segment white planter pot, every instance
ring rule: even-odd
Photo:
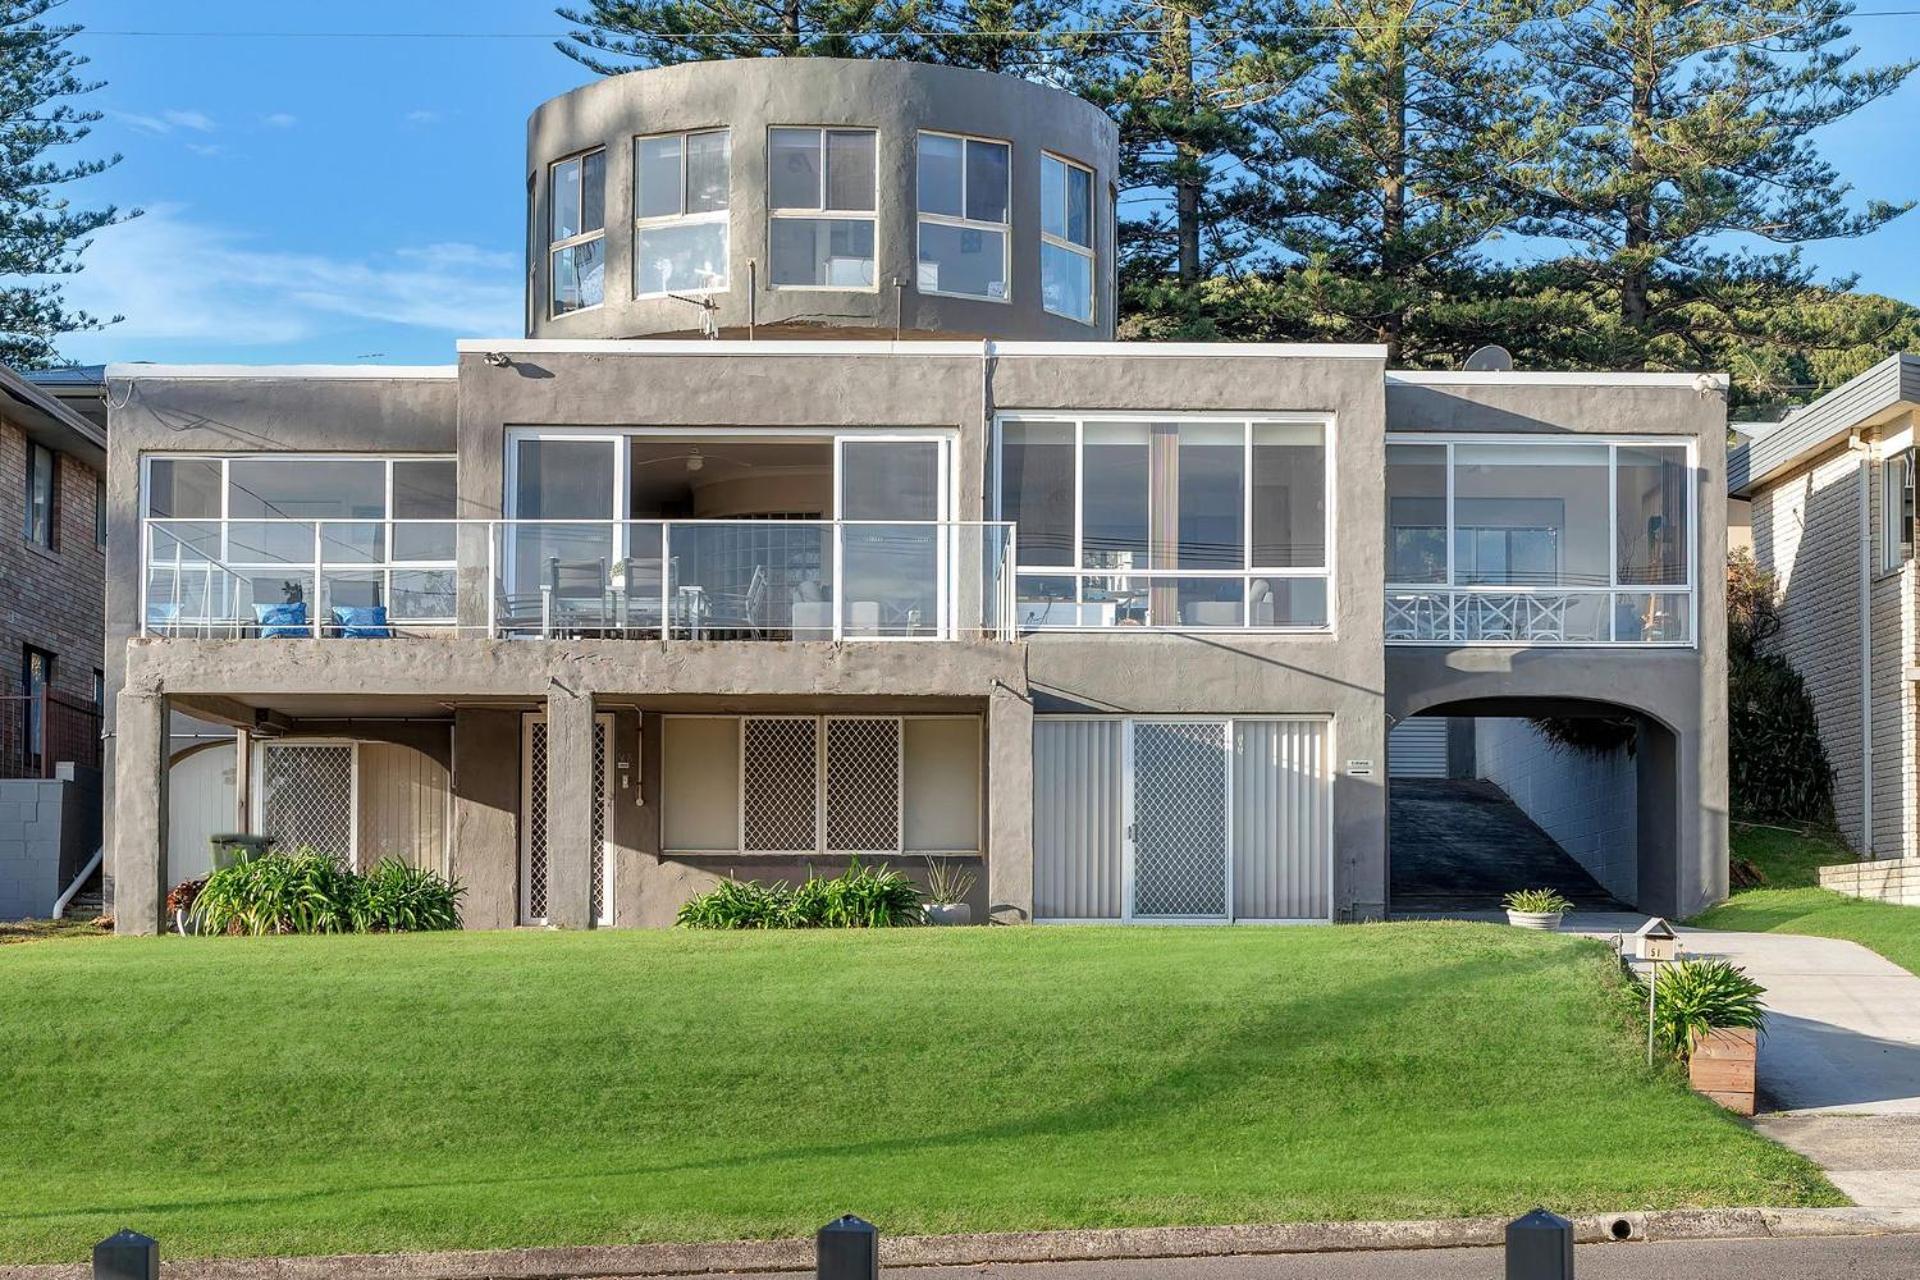
[[[940,926],[959,926],[970,925],[972,918],[970,905],[965,903],[939,904],[929,903],[924,908],[925,919],[929,925]]]
[[[1506,914],[1510,925],[1519,928],[1546,931],[1559,930],[1564,912],[1524,912],[1508,910]]]

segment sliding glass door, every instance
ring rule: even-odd
[[[945,633],[947,625],[947,532],[940,523],[947,519],[947,442],[939,437],[887,438],[842,436],[837,439],[837,476],[842,632],[846,636],[904,638]]]

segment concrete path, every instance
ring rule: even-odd
[[[885,1274],[921,1280],[1376,1280],[1498,1280],[1504,1273],[1504,1254],[1498,1249],[1459,1249],[1150,1260],[1000,1264],[886,1270]],[[1920,1272],[1920,1236],[1883,1236],[1848,1239],[1788,1239],[1591,1245],[1577,1248],[1576,1270],[1580,1280],[1640,1280],[1668,1276],[1700,1280],[1801,1280],[1843,1276],[1853,1280],[1908,1280]],[[740,1274],[728,1280],[793,1280],[791,1272],[762,1275]]]
[[[1684,955],[1725,959],[1741,966],[1766,988],[1770,1016],[1757,1061],[1762,1114],[1756,1128],[1823,1166],[1836,1186],[1862,1206],[1920,1206],[1920,979],[1856,943],[1810,936],[1712,931],[1679,927]],[[1593,914],[1569,917],[1571,930],[1594,936],[1630,935],[1646,918],[1635,914]]]

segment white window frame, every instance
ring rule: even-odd
[[[767,172],[766,191],[771,202],[773,150],[771,136],[774,131],[811,131],[817,134],[820,160],[819,187],[819,208],[774,206],[768,203],[768,240],[767,289],[784,292],[825,292],[878,294],[880,287],[879,265],[884,259],[878,207],[881,133],[876,127],[857,125],[769,124],[766,133]],[[783,219],[862,221],[872,224],[874,231],[874,280],[870,286],[773,284],[772,223]],[[826,137],[829,133],[866,133],[873,138],[874,168],[873,208],[863,211],[827,209],[825,203],[830,183]]]
[[[1387,594],[1431,594],[1451,597],[1456,593],[1512,596],[1565,593],[1600,594],[1607,598],[1607,640],[1385,639],[1389,646],[1485,647],[1498,648],[1656,648],[1693,649],[1699,647],[1699,453],[1697,441],[1689,437],[1564,434],[1557,435],[1388,432],[1385,445],[1445,446],[1446,492],[1445,558],[1447,570],[1444,582],[1400,583],[1388,579],[1383,586]],[[1608,584],[1600,587],[1568,588],[1501,584],[1493,586],[1460,584],[1456,581],[1455,450],[1456,445],[1523,445],[1544,448],[1606,447],[1608,454],[1607,476]],[[1688,538],[1686,584],[1623,584],[1619,581],[1618,500],[1619,452],[1625,448],[1684,448],[1689,479],[1685,486]],[[1687,640],[1619,639],[1615,603],[1621,595],[1686,595],[1688,612]]]
[[[1049,161],[1084,172],[1088,180],[1087,222],[1090,244],[1082,246],[1065,237],[1053,235],[1045,231],[1046,219],[1044,207],[1040,217],[1041,237],[1039,288],[1044,311],[1092,327],[1098,323],[1097,283],[1098,279],[1097,230],[1094,193],[1096,174],[1094,169],[1055,152],[1043,150],[1041,154],[1041,174],[1040,191],[1044,201],[1045,188],[1045,167]],[[1046,306],[1044,257],[1046,245],[1069,251],[1086,259],[1088,282],[1088,313],[1086,319]],[[1070,189],[1063,177],[1062,189],[1064,194]]]
[[[574,162],[579,163],[578,196],[584,222],[586,160],[597,153],[605,157],[606,147],[597,146],[560,158],[547,165],[545,224],[548,234],[545,267],[547,282],[547,317],[554,320],[599,309],[606,304],[606,275],[607,259],[603,248],[601,301],[564,311],[556,310],[554,261],[558,252],[605,239],[606,178],[610,170],[604,158],[602,168],[602,214],[600,226],[563,239],[554,238],[553,214],[556,191],[556,175],[559,167]]]
[[[663,856],[675,858],[736,857],[750,859],[921,857],[954,859],[983,857],[986,834],[985,800],[986,729],[984,716],[963,714],[855,714],[749,713],[667,713],[662,716],[662,752],[668,751],[664,722],[676,720],[718,720],[734,722],[737,766],[735,839],[733,849],[682,850],[668,847],[665,842],[671,798],[663,784],[658,798]],[[971,721],[977,725],[976,769],[972,789],[978,810],[976,849],[906,850],[906,724],[910,721]],[[828,737],[827,722],[841,720],[883,720],[897,722],[896,797],[896,848],[830,852],[826,847]],[[814,847],[786,850],[750,850],[746,849],[747,720],[776,720],[811,721],[814,733]]]
[[[458,624],[458,556],[447,560],[401,560],[393,557],[395,524],[445,525],[457,529],[457,515],[442,519],[393,517],[393,463],[433,462],[453,465],[458,476],[458,455],[423,453],[291,453],[270,452],[207,454],[159,452],[140,455],[139,509],[142,538],[139,603],[141,626],[146,627],[153,564],[151,530],[156,519],[162,524],[218,524],[220,528],[219,566],[225,569],[265,573],[276,569],[291,570],[380,573],[383,597],[389,601],[389,627],[451,627]],[[280,522],[297,525],[352,524],[382,526],[385,557],[378,561],[327,561],[317,547],[315,561],[294,563],[234,562],[231,557],[230,467],[232,463],[258,461],[366,462],[383,464],[385,515],[363,520],[348,518],[317,520],[286,518]],[[219,515],[215,517],[151,517],[151,467],[154,462],[219,463]],[[435,571],[456,573],[455,613],[444,617],[395,619],[391,612],[393,572]],[[309,624],[316,636],[332,624],[330,612],[323,618],[319,607],[322,583],[316,578]],[[239,523],[275,523],[273,517],[243,517]]]
[[[997,414],[993,423],[991,493],[993,520],[1003,520],[1004,427],[1008,422],[1070,424],[1073,428],[1074,471],[1073,564],[1068,566],[1015,563],[1015,580],[1024,577],[1070,577],[1076,582],[1075,609],[1084,604],[1085,584],[1089,578],[1191,579],[1210,578],[1243,580],[1242,609],[1247,610],[1245,593],[1254,579],[1314,579],[1326,582],[1327,621],[1321,625],[1223,626],[1086,624],[1023,626],[1021,630],[1047,632],[1234,634],[1254,633],[1321,635],[1335,632],[1337,612],[1336,541],[1338,495],[1335,418],[1332,414],[1289,412],[1158,413],[1154,412],[1071,414],[1009,410]],[[1237,423],[1243,428],[1242,567],[1234,569],[1096,569],[1084,567],[1084,459],[1086,426],[1109,422],[1184,422]],[[1268,567],[1253,566],[1253,450],[1255,427],[1274,424],[1318,426],[1322,429],[1325,483],[1324,567]]]
[[[915,160],[916,210],[915,277],[916,291],[926,295],[1008,304],[1013,301],[1014,286],[1012,270],[1012,188],[1014,147],[1010,140],[938,130],[920,130],[916,137]],[[937,288],[929,289],[920,285],[920,240],[928,223],[964,230],[973,230],[996,234],[1001,237],[1003,295],[977,294]],[[920,140],[929,136],[947,138],[961,143],[960,186],[960,216],[932,213],[918,207]],[[1007,155],[1005,204],[1007,221],[995,222],[973,219],[966,216],[969,177],[966,160],[966,148],[969,143],[1002,147]]]
[[[732,159],[730,126],[635,135],[632,141],[632,151],[635,195],[634,206],[632,285],[636,299],[664,298],[678,294],[694,296],[729,292],[731,287],[731,177]],[[723,283],[702,288],[663,290],[642,290],[640,279],[640,235],[645,230],[717,224],[723,228],[723,257],[725,272]],[[728,170],[727,204],[720,209],[694,214],[687,214],[687,147],[690,139],[718,133],[727,138]],[[676,137],[679,141],[679,213],[641,217],[638,196],[640,168],[637,153],[642,142]]]
[[[1880,525],[1881,539],[1880,567],[1883,574],[1896,573],[1915,557],[1912,519],[1915,491],[1915,451],[1911,446],[1890,453],[1883,459],[1880,491],[1881,513]]]

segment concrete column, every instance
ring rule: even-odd
[[[518,711],[463,708],[455,712],[451,775],[453,805],[450,873],[466,890],[461,906],[463,926],[470,929],[512,928],[518,923],[521,717]]]
[[[163,883],[167,824],[166,791],[168,768],[168,711],[165,695],[123,692],[117,700],[115,730],[115,818],[112,857],[115,887],[114,909],[116,933],[152,935],[161,929],[165,892]]]
[[[568,690],[555,683],[547,696],[547,823],[546,827],[547,919],[550,925],[582,929],[591,924],[592,750],[595,727],[592,696]]]
[[[1030,698],[1003,685],[996,685],[989,699],[987,733],[987,826],[986,861],[989,916],[997,923],[1030,923],[1033,915],[1033,708]]]

